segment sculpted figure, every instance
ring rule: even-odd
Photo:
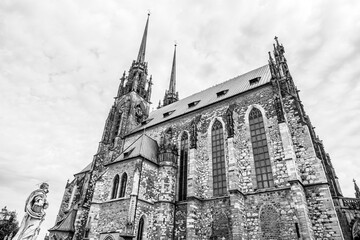
[[[44,220],[45,214],[44,210],[48,208],[48,203],[46,199],[46,195],[49,191],[49,185],[46,183],[41,183],[40,188],[32,192],[27,199],[25,205],[25,215],[21,223],[20,229],[13,239],[14,240],[35,240],[39,233],[41,224]]]

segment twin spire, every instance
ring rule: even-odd
[[[176,92],[176,47],[177,45],[175,43],[174,48],[174,53],[172,67],[170,78],[169,89],[165,91],[165,94],[163,102],[163,106],[165,106],[170,104],[179,100],[178,92]]]
[[[120,84],[118,92],[117,97],[118,98],[122,96],[131,92],[135,92],[142,97],[148,102],[150,102],[151,95],[152,89],[152,79],[151,75],[149,80],[147,77],[147,62],[145,62],[145,57],[147,37],[150,13],[148,15],[143,35],[138,54],[136,61],[134,60],[131,66],[127,77],[125,72],[120,80]],[[176,92],[176,44],[175,44],[173,60],[171,73],[170,80],[169,89],[165,93],[163,107],[174,102],[179,101],[178,92]]]

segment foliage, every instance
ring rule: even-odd
[[[16,236],[15,235],[19,229],[19,224],[16,218],[16,212],[9,212],[10,217],[9,220],[1,220],[0,223],[0,239],[4,239],[6,237],[4,236],[9,236],[12,232],[12,236]]]

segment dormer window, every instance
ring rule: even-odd
[[[254,78],[250,80],[249,81],[250,85],[254,85],[258,83],[259,83],[261,77],[257,77],[255,78]]]
[[[175,110],[171,110],[173,111],[165,112],[163,115],[164,119],[165,118],[172,114]]]
[[[125,158],[129,157],[132,152],[134,149],[133,147],[132,149],[128,150],[130,151],[124,152],[124,158]]]
[[[188,104],[189,109],[190,108],[195,106],[201,101],[199,100],[197,101],[195,101]]]
[[[226,95],[225,94],[229,91],[227,88],[226,90],[222,90],[222,91],[216,93],[218,98],[219,97]]]
[[[141,124],[142,126],[147,124],[148,123],[154,119],[152,117],[151,119],[147,119],[141,122]]]

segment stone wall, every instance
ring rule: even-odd
[[[248,195],[245,200],[246,212],[247,239],[276,239],[283,240],[298,239],[295,224],[299,222],[296,215],[296,210],[292,200],[290,189],[285,189],[277,191],[262,193],[260,194]]]
[[[336,239],[342,238],[331,196],[326,189],[326,177],[320,161],[316,156],[308,127],[301,121],[301,117],[292,97],[284,98],[287,125],[279,126],[274,102],[275,96],[271,85],[265,85],[255,90],[247,92],[180,117],[169,120],[147,129],[145,133],[159,143],[162,135],[167,129],[172,128],[172,142],[178,144],[183,131],[191,132],[191,124],[195,118],[199,117],[197,124],[197,148],[190,150],[188,180],[188,201],[174,203],[177,198],[176,183],[172,178],[176,175],[176,171],[159,171],[158,165],[144,161],[142,165],[135,219],[134,233],[137,233],[138,224],[141,217],[145,219],[145,239],[153,239],[172,238],[172,225],[174,221],[174,239],[207,239],[211,238],[240,239],[297,239],[301,237],[305,239],[313,239],[317,237]],[[99,217],[103,225],[98,225],[99,231],[109,231],[109,229],[122,229],[124,226],[108,217],[115,208],[126,208],[124,200],[108,201],[113,178],[117,172],[120,176],[125,171],[129,174],[125,200],[130,195],[132,189],[133,173],[142,160],[131,159],[110,165],[97,184],[94,200],[102,202]],[[274,188],[259,189],[257,185],[249,126],[249,113],[254,106],[262,112],[274,183]],[[216,118],[222,123],[224,134],[225,163],[227,178],[228,196],[217,198],[213,196],[211,129]],[[234,136],[229,136],[227,130],[226,113],[232,105],[234,125]],[[123,150],[130,146],[144,131],[140,131],[125,138]],[[159,195],[163,189],[167,195],[166,202],[159,202]],[[323,184],[318,186],[313,184]]]
[[[305,188],[306,193],[306,197],[308,205],[309,213],[315,237],[322,239],[343,239],[343,238],[339,223],[331,196],[330,190],[328,185],[318,185],[314,186]]]
[[[120,231],[120,232],[125,231],[128,215],[128,208],[130,200],[127,198],[123,198],[125,199],[121,199],[105,202],[100,205],[99,218],[97,226],[97,232],[101,233],[105,232]]]
[[[157,201],[158,196],[159,192],[159,182],[158,167],[154,164],[144,160],[142,166],[140,182],[139,194],[139,198],[150,202],[154,202]]]
[[[156,223],[156,220],[154,204],[150,204],[150,203],[139,200],[137,204],[136,214],[135,221],[135,225],[134,229],[135,237],[138,232],[139,222],[141,217],[145,218],[144,219],[144,229],[143,240],[155,240],[156,238],[154,237],[155,235],[154,223]]]

